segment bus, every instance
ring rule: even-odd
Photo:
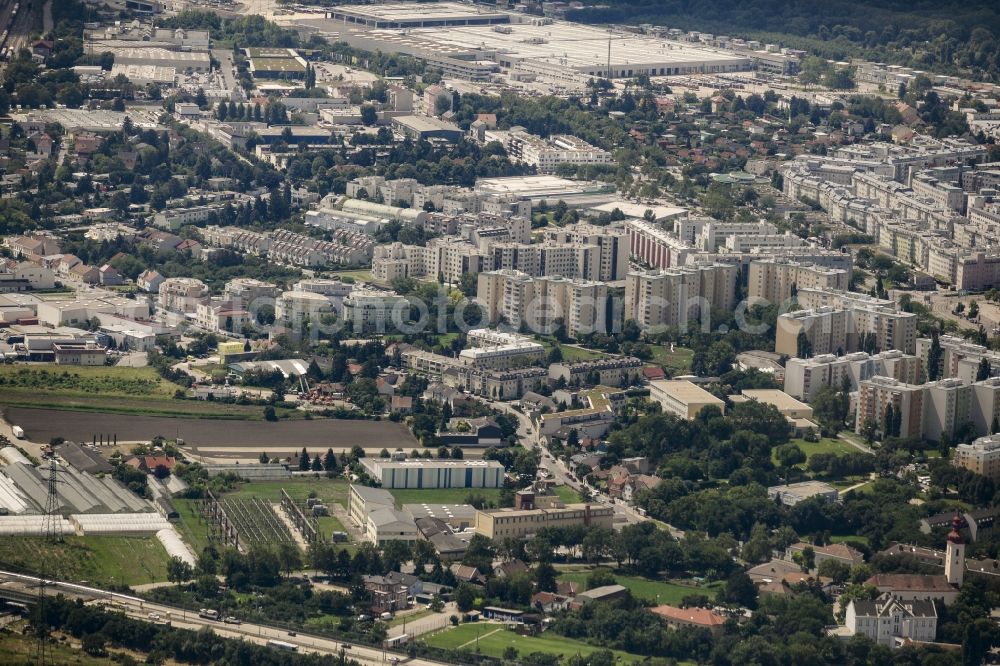
[[[291,643],[274,639],[272,639],[267,642],[267,646],[278,649],[287,651],[296,652],[298,651],[298,646]]]

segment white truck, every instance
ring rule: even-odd
[[[13,434],[15,438],[20,439],[24,439],[25,435],[23,428],[14,424],[11,428]]]

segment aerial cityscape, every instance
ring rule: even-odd
[[[210,664],[220,666],[971,666],[1000,663],[1000,6],[983,1],[794,3],[556,0],[1,0],[0,10],[0,664]]]

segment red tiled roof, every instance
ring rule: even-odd
[[[721,626],[725,623],[725,618],[720,615],[709,610],[695,607],[689,608],[680,608],[667,605],[661,605],[651,609],[651,612],[663,618],[668,620],[692,624],[710,628]]]

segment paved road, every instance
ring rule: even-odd
[[[116,365],[120,367],[146,367],[148,364],[148,355],[144,352],[132,352],[121,357]]]
[[[590,494],[600,503],[612,505],[615,513],[615,525],[619,526],[641,522],[647,520],[631,507],[620,503],[615,503],[606,495],[596,493],[593,489],[581,481],[570,477],[570,473],[563,461],[553,457],[541,443],[541,436],[527,415],[515,409],[508,403],[483,399],[489,406],[516,417],[519,423],[517,434],[519,441],[526,447],[540,449],[541,455],[540,468],[548,471],[554,481],[559,485],[565,485],[584,495]]]
[[[392,663],[402,663],[412,666],[445,666],[444,663],[421,659],[409,659],[405,654],[356,645],[344,650],[345,642],[299,633],[291,637],[287,631],[266,625],[247,623],[232,625],[201,618],[191,612],[164,604],[148,602],[134,597],[107,592],[97,588],[85,587],[61,581],[51,581],[45,592],[51,597],[61,593],[68,598],[79,598],[92,605],[112,603],[116,609],[135,619],[149,621],[151,612],[159,615],[162,620],[169,620],[172,626],[196,630],[208,627],[217,635],[264,645],[268,640],[275,639],[298,645],[301,652],[338,656],[343,651],[350,658],[358,661],[366,666],[381,666]],[[24,595],[37,595],[37,579],[10,572],[0,571],[0,588]]]
[[[233,57],[232,51],[224,49],[213,49],[209,52],[220,64],[218,74],[222,78],[223,84],[222,89],[235,92],[240,100],[245,100],[246,98],[243,88],[239,84]]]

